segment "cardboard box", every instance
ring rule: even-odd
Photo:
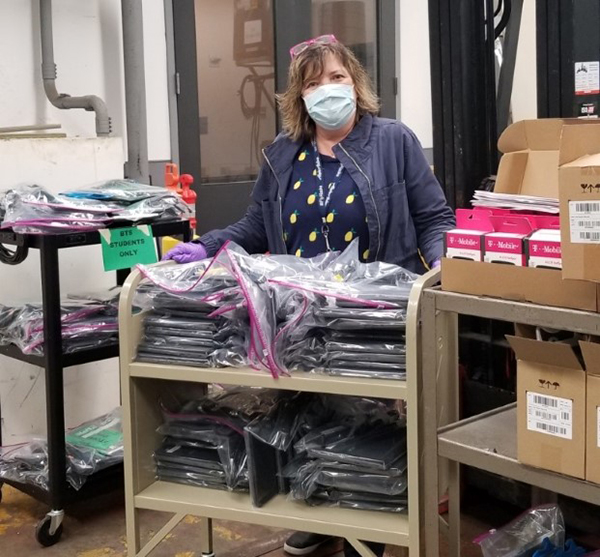
[[[558,174],[559,152],[561,141],[561,134],[566,121],[559,119],[541,119],[539,120],[527,120],[514,123],[505,130],[498,141],[498,148],[504,154],[500,161],[495,187],[495,192],[558,198]]]
[[[599,310],[600,288],[596,285],[582,281],[560,280],[564,273],[564,239],[562,245],[563,271],[534,268],[517,268],[511,265],[502,265],[455,260],[442,260],[442,288],[449,291],[482,296],[487,296],[592,311]],[[506,129],[499,140],[498,147],[504,154],[500,162],[495,190],[499,192],[559,198],[559,153],[563,129],[578,128],[581,121],[577,120],[573,123],[558,119],[519,121]],[[562,155],[568,156],[565,143]]]
[[[586,480],[600,484],[600,376],[588,375],[587,382],[587,421],[586,426],[587,430],[586,457]]]
[[[507,337],[517,357],[517,457],[522,463],[578,478],[585,478],[585,463],[586,441],[585,429],[586,417],[586,373],[582,362],[573,346],[564,343],[539,341],[534,339],[533,328],[528,328],[528,337]]]
[[[600,343],[580,342],[580,344],[586,366],[587,375],[586,430],[586,480],[600,484]]]
[[[525,246],[527,258],[527,267],[539,268],[562,269],[561,246],[560,229],[544,229],[533,232],[525,241]]]
[[[563,280],[560,271],[553,269],[534,268],[450,259],[442,259],[442,289],[447,291],[547,305],[596,312],[600,306],[600,285],[592,282],[568,280]]]
[[[600,123],[587,122],[565,126],[562,133],[559,159],[560,201],[563,263],[563,277],[600,282]]]

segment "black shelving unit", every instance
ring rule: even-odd
[[[36,527],[36,537],[41,544],[48,546],[58,542],[61,536],[65,505],[81,499],[86,499],[95,493],[102,493],[122,483],[122,466],[113,467],[91,476],[81,490],[77,491],[71,488],[66,479],[66,458],[63,371],[67,367],[118,357],[119,349],[117,345],[63,354],[62,347],[59,250],[101,244],[99,231],[63,234],[18,234],[11,231],[0,231],[0,244],[13,246],[25,253],[30,249],[38,249],[40,253],[44,340],[43,355],[25,354],[14,345],[0,347],[0,354],[44,368],[45,372],[49,483],[48,491],[29,485],[11,481],[6,483],[26,493],[47,504],[51,509]],[[188,220],[152,224],[153,237],[177,236],[186,241],[191,240],[191,231]],[[117,283],[122,284],[129,270],[117,271]]]

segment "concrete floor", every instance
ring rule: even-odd
[[[95,499],[78,505],[70,510],[64,520],[64,532],[59,543],[49,548],[42,548],[35,539],[34,532],[37,523],[47,510],[44,505],[7,486],[3,486],[3,501],[0,505],[0,557],[126,557],[124,513],[122,493]],[[282,546],[289,532],[239,523],[214,521],[214,544],[217,557],[284,557]],[[199,519],[188,515],[152,553],[150,557],[200,557],[200,551],[196,544]],[[473,557],[481,555],[478,547],[472,544],[471,540],[490,527],[480,518],[474,517],[481,513],[477,512],[472,516],[465,515],[463,521],[463,549],[460,557]],[[143,539],[159,529],[164,525],[166,515],[148,511],[142,513]],[[335,540],[312,555],[315,557],[342,557],[340,540]],[[391,557],[396,553],[391,547],[385,555]]]

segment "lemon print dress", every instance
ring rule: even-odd
[[[313,145],[306,143],[295,158],[291,180],[283,204],[283,231],[288,253],[303,257],[313,257],[327,251],[327,242],[331,251],[343,251],[355,238],[359,238],[359,252],[362,260],[367,260],[369,256],[368,246],[369,242],[368,228],[364,203],[354,181],[345,169],[337,176],[341,163],[335,158],[320,154],[323,184],[323,201],[330,200],[322,211],[320,202],[320,187]],[[327,225],[327,240],[323,233],[323,211]]]

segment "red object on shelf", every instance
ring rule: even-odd
[[[173,163],[167,163],[165,166],[165,184],[166,188],[179,194],[192,212],[189,220],[193,232],[196,228],[195,206],[197,195],[195,191],[191,187],[194,181],[193,175],[187,174],[179,174],[179,170],[177,165]]]
[[[180,176],[181,192],[181,196],[183,200],[187,203],[189,207],[192,212],[192,216],[190,218],[191,227],[195,232],[196,226],[195,209],[197,194],[191,187],[194,181],[193,175],[188,174],[184,174]]]

